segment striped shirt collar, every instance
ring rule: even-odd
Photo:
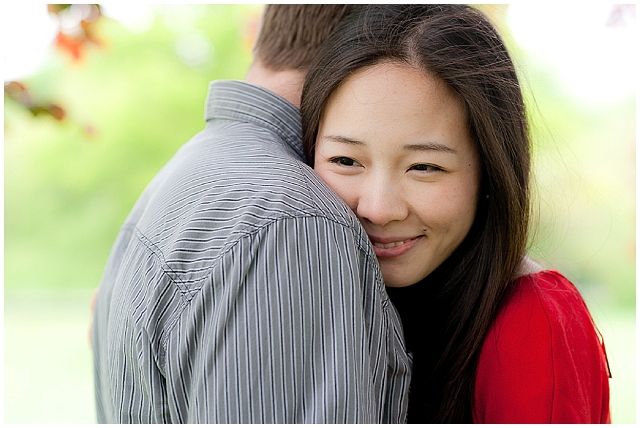
[[[208,121],[216,119],[231,120],[253,123],[272,132],[277,135],[290,147],[300,160],[304,160],[304,155],[301,136],[302,132],[300,113],[299,109],[281,97],[263,88],[240,81],[228,80],[218,80],[210,83],[209,91],[206,103],[205,120]]]

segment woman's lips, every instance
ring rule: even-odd
[[[370,239],[373,245],[374,251],[378,258],[393,258],[398,257],[404,254],[414,247],[422,236],[418,236],[413,238],[406,238],[396,239],[398,238],[388,239],[370,236]]]

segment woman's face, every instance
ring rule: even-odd
[[[410,66],[382,63],[361,69],[346,80],[330,97],[319,127],[316,143],[314,168],[321,178],[346,201],[362,223],[373,245],[387,286],[402,287],[416,283],[427,276],[453,253],[467,235],[475,217],[480,181],[480,164],[477,150],[468,129],[467,113],[463,102],[440,80]]]

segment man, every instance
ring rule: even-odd
[[[244,81],[218,81],[211,84],[206,109],[206,128],[180,149],[143,192],[122,228],[110,256],[96,299],[93,335],[98,422],[120,423],[404,423],[406,414],[409,365],[396,312],[389,303],[369,239],[349,209],[303,162],[299,105],[303,78],[317,48],[349,8],[342,5],[267,5],[254,51],[255,59]]]

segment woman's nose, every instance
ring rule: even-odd
[[[362,185],[360,189],[360,193],[355,211],[358,217],[378,226],[383,226],[393,221],[401,221],[407,218],[408,214],[408,206],[399,187],[388,182],[372,181]]]

